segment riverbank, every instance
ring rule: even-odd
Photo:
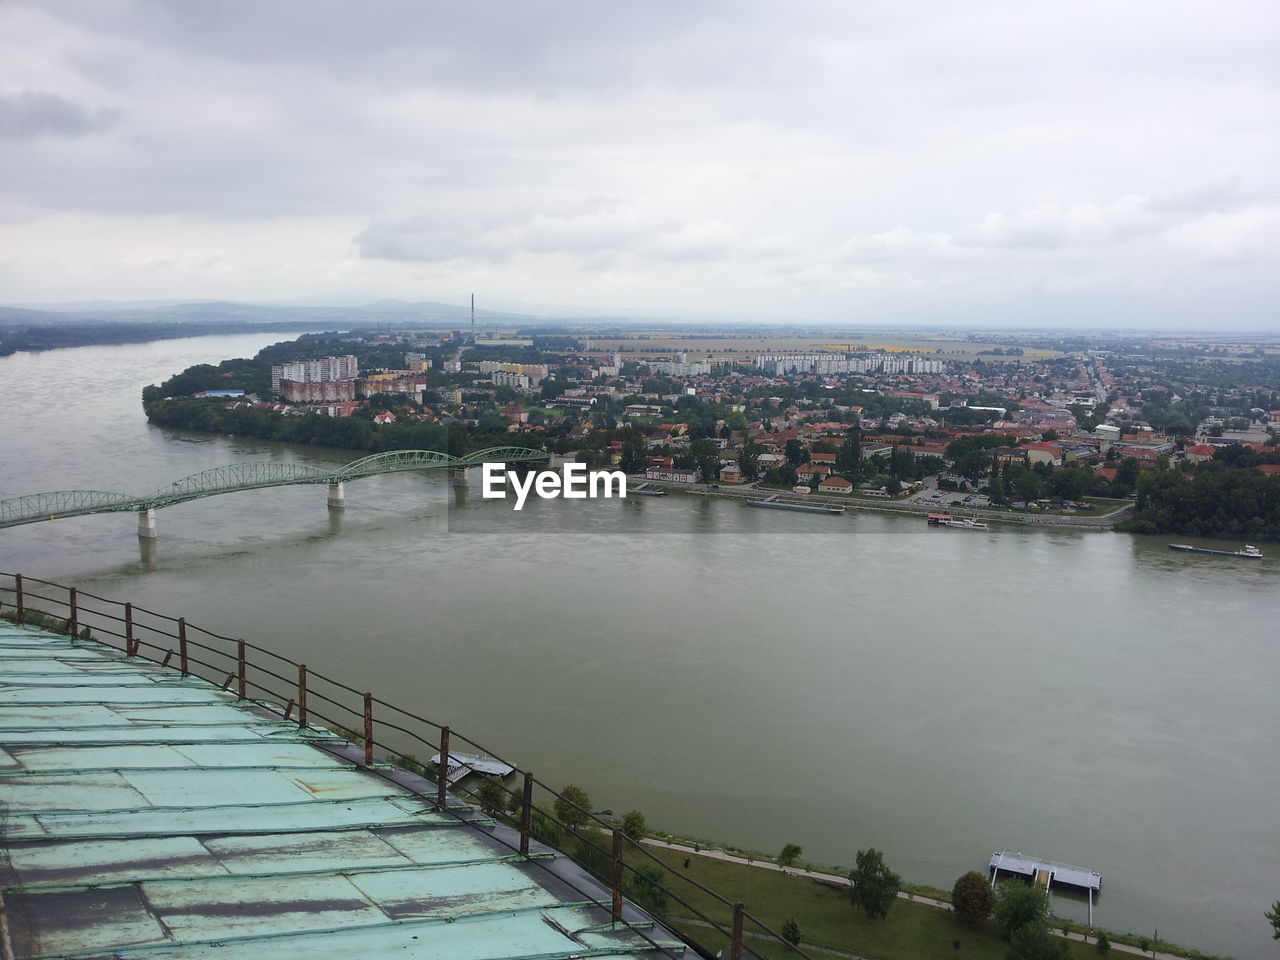
[[[725,896],[737,898],[775,930],[791,918],[801,929],[803,950],[859,960],[910,960],[946,949],[954,954],[958,941],[965,956],[1004,960],[1008,948],[992,922],[978,926],[961,925],[951,917],[951,906],[942,890],[929,897],[906,883],[885,920],[871,920],[862,916],[847,900],[848,876],[802,866],[780,864],[773,860],[694,843],[648,837],[641,841],[674,870],[679,869]],[[1097,957],[1097,933],[1105,932],[1113,951],[1160,960],[1231,960],[1184,948],[1094,926],[1091,932],[1080,925],[1051,916],[1050,932],[1070,944],[1070,957]],[[703,922],[679,917],[679,908],[672,908],[666,920],[695,927],[698,938],[714,937]],[[713,902],[694,904],[718,920]],[[794,957],[782,945],[778,945],[777,957]],[[772,938],[760,933],[755,940],[767,945]],[[813,885],[796,885],[795,880],[810,880]]]
[[[637,475],[628,479],[629,486],[642,484],[674,493],[742,500],[776,497],[782,502],[806,505],[837,507],[848,510],[919,516],[948,511],[939,505],[872,500],[843,496],[800,495],[768,488],[680,483],[672,481],[647,480]],[[1082,516],[1067,516],[1044,514],[1025,514],[1001,510],[964,508],[966,514],[972,513],[984,521],[1012,524],[1106,530],[1112,529],[1131,514],[1132,506],[1126,505],[1100,515]]]

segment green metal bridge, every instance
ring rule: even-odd
[[[0,500],[0,528],[76,516],[116,512],[139,512],[139,535],[154,536],[154,513],[156,509],[201,498],[270,487],[307,484],[330,486],[330,505],[342,504],[342,483],[380,474],[437,469],[462,470],[489,462],[513,463],[546,460],[550,455],[544,451],[515,447],[494,447],[457,457],[439,451],[413,450],[388,451],[360,459],[333,470],[302,464],[265,461],[240,463],[212,468],[187,476],[144,495],[94,490],[69,490],[33,494]]]

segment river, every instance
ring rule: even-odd
[[[532,769],[547,783],[581,783],[598,807],[644,810],[651,826],[769,852],[797,842],[810,862],[850,866],[857,849],[875,845],[907,880],[945,887],[1002,849],[1083,865],[1104,875],[1096,922],[1244,958],[1274,952],[1263,911],[1280,895],[1279,647],[1273,622],[1280,561],[1245,562],[1171,553],[1165,539],[1057,529],[938,530],[913,517],[801,515],[692,496],[602,501],[533,501],[521,512],[472,492],[458,501],[442,476],[401,474],[349,483],[345,511],[328,512],[323,487],[287,487],[212,498],[159,511],[157,542],[140,546],[131,513],[76,518],[0,531],[0,569],[73,584],[251,639],[447,723]],[[0,497],[66,488],[143,491],[211,466],[258,458],[339,464],[359,454],[161,430],[144,422],[139,390],[191,364],[248,355],[281,336],[235,335],[112,347],[88,347],[0,358],[5,411]],[[1054,895],[1057,912],[1084,919],[1084,902]]]

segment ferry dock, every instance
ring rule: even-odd
[[[1002,872],[1027,879],[1037,886],[1042,886],[1049,892],[1054,883],[1086,892],[1088,897],[1089,913],[1089,925],[1093,925],[1093,902],[1095,894],[1100,892],[1102,881],[1101,875],[1088,869],[1052,861],[1026,856],[1020,853],[997,852],[992,855],[989,865],[993,888]]]

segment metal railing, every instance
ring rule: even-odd
[[[559,873],[555,876],[586,901],[609,912],[613,923],[625,926],[665,956],[676,956],[624,915],[625,896],[704,957],[716,956],[700,939],[665,922],[669,902],[683,908],[692,924],[719,934],[733,960],[741,960],[747,938],[771,941],[798,957],[813,958],[746,910],[744,904],[727,898],[656,856],[646,845],[485,746],[440,723],[397,706],[244,639],[222,636],[188,621],[70,587],[18,574],[0,572],[0,617],[115,647],[127,656],[141,658],[212,683],[303,728],[323,726],[362,748],[361,766],[377,774],[376,765],[386,762],[434,782],[429,792],[415,791],[434,803],[438,811],[479,829],[497,822],[508,830],[484,830],[487,836],[550,872],[550,858],[535,850],[534,843],[561,854],[590,873],[610,894],[607,902]],[[513,768],[519,789],[509,789],[501,779],[486,779],[495,786],[473,798],[492,819],[474,819],[472,808],[449,805],[446,774],[459,743]],[[438,753],[439,761],[420,763],[413,752],[423,748]]]

